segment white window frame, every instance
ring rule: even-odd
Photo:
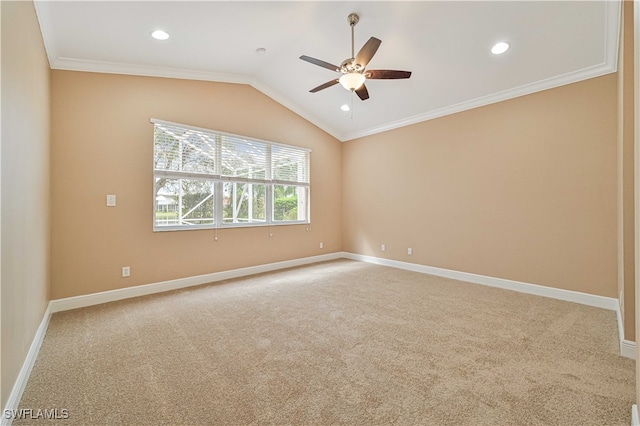
[[[310,149],[268,141],[230,133],[151,118],[150,122],[154,125],[153,156],[153,232],[247,227],[276,226],[299,224],[310,224]],[[184,224],[176,225],[157,225],[156,217],[157,211],[157,195],[156,179],[160,177],[171,179],[203,180],[214,182],[213,209],[213,215],[214,223],[193,225]],[[199,173],[169,170],[159,170],[155,168],[156,153],[155,126],[167,126],[204,133],[215,138],[215,173]],[[225,222],[223,218],[224,199],[223,186],[228,182],[255,184],[265,186],[265,222],[255,222],[239,223]],[[234,140],[262,144],[266,147],[265,164],[265,177],[259,179],[225,176],[221,173],[222,141],[225,137]],[[282,186],[305,187],[305,197],[301,202],[304,207],[304,219],[298,220],[274,220],[274,186]],[[300,155],[304,155],[306,166],[298,180],[280,180],[272,178],[272,171],[274,167],[271,151],[274,146],[296,151]]]

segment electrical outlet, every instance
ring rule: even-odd
[[[407,255],[412,255],[412,248],[408,248],[407,253],[409,254]]]
[[[129,266],[124,266],[126,267],[122,267],[122,277],[129,277],[131,273],[130,268]]]
[[[381,251],[385,252],[384,251],[386,250],[386,246],[387,245],[383,244],[381,246]]]
[[[319,247],[321,249],[325,248],[324,247],[324,243],[322,242],[320,242]]]

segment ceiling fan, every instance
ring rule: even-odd
[[[359,21],[359,15],[352,13],[346,18],[351,28],[351,57],[343,61],[339,67],[330,63],[304,55],[299,58],[305,61],[323,67],[342,74],[340,77],[309,90],[312,94],[339,83],[346,89],[355,92],[362,101],[370,98],[364,82],[368,79],[408,79],[411,75],[411,71],[383,70],[373,70],[365,71],[366,67],[378,49],[381,43],[379,39],[372,37],[366,42],[360,50],[357,55],[354,55],[354,27]]]

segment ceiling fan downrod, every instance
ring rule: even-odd
[[[354,38],[354,29],[355,25],[359,22],[359,17],[356,13],[352,13],[348,15],[347,20],[351,28],[351,59],[355,59]]]

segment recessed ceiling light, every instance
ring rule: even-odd
[[[154,39],[161,40],[165,40],[169,38],[169,34],[162,30],[156,30],[152,32],[151,35]]]
[[[258,48],[255,50],[256,54],[260,55],[264,55],[266,52],[266,48],[262,47],[260,48]]]
[[[506,52],[509,48],[510,47],[509,43],[505,42],[498,42],[492,47],[491,52],[496,55],[502,54]]]
[[[342,111],[349,111],[350,109],[349,105],[345,104],[340,107]]]

